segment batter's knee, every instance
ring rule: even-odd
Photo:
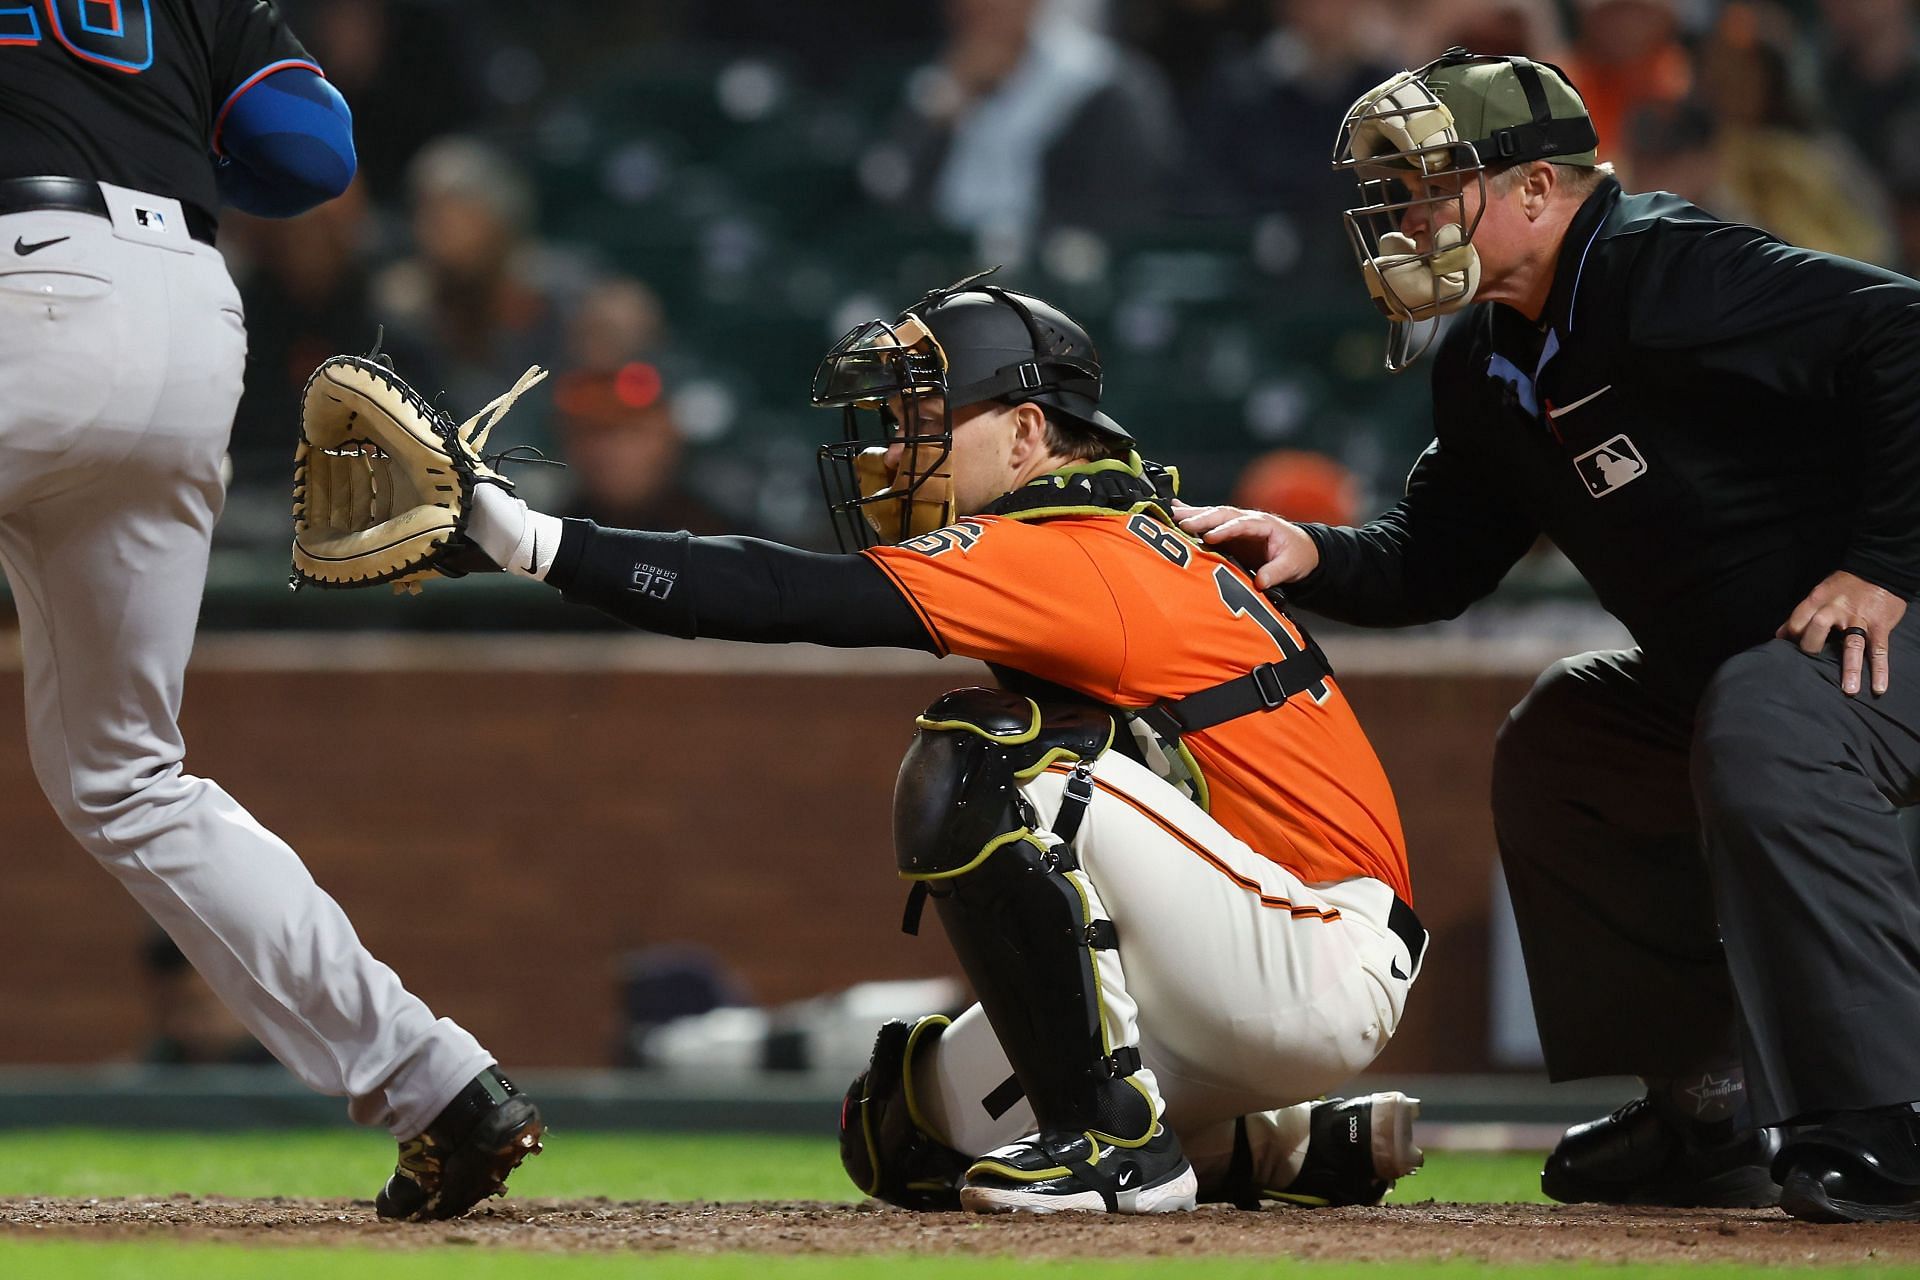
[[[144,773],[131,768],[117,768],[79,776],[67,769],[36,769],[41,786],[63,826],[90,854],[107,861],[141,845],[166,818],[194,799],[195,793],[212,786],[204,780],[184,773],[177,763]]]

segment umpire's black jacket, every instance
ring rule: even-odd
[[[1443,341],[1432,375],[1436,439],[1414,466],[1403,501],[1361,529],[1306,526],[1321,551],[1321,567],[1289,593],[1307,608],[1356,625],[1397,626],[1450,617],[1489,592],[1542,532],[1564,551],[1656,665],[1694,691],[1726,657],[1767,639],[1820,579],[1841,568],[1909,599],[1920,591],[1920,283],[1875,267],[1786,245],[1753,227],[1724,223],[1669,193],[1629,195],[1607,178],[1571,220],[1540,324],[1501,304],[1480,304],[1461,316]]]

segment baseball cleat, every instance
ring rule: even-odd
[[[1329,1099],[1313,1104],[1310,1114],[1309,1142],[1301,1169],[1292,1183],[1282,1190],[1260,1192],[1261,1197],[1311,1207],[1378,1205],[1397,1179],[1411,1174],[1424,1163],[1424,1153],[1414,1142],[1413,1125],[1420,1112],[1420,1101],[1398,1092],[1386,1092],[1347,1099]]]
[[[495,1068],[490,1068],[465,1088],[418,1137],[401,1142],[397,1167],[375,1201],[379,1218],[411,1221],[443,1220],[461,1216],[486,1197],[504,1194],[507,1178],[526,1158],[541,1152],[544,1127],[538,1108]]]
[[[1782,1141],[1778,1128],[1741,1128],[1728,1121],[1705,1124],[1661,1114],[1649,1098],[1633,1100],[1607,1117],[1570,1128],[1547,1159],[1541,1178],[1542,1192],[1561,1203],[1595,1203],[1696,1208],[1767,1207],[1777,1203],[1781,1194],[1770,1169]]]
[[[1153,1135],[1140,1147],[1116,1146],[1087,1133],[1035,1135],[990,1153],[968,1168],[959,1193],[962,1206],[975,1213],[1087,1211],[1129,1214],[1152,1214],[1191,1210],[1196,1204],[1197,1178],[1173,1133],[1158,1125]]]
[[[1772,1167],[1781,1184],[1780,1207],[1794,1218],[1820,1223],[1849,1223],[1883,1221],[1920,1221],[1920,1120],[1909,1105],[1834,1113],[1821,1123],[1795,1132],[1784,1144]]]

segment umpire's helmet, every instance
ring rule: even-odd
[[[1389,322],[1388,368],[1399,371],[1416,359],[1436,333],[1433,321],[1471,303],[1479,285],[1480,262],[1472,239],[1486,201],[1485,173],[1536,159],[1589,168],[1596,163],[1597,138],[1588,110],[1563,70],[1523,57],[1477,55],[1456,46],[1425,66],[1401,72],[1361,96],[1347,112],[1336,141],[1334,167],[1355,175],[1363,202],[1346,213],[1347,228],[1371,296]],[[1433,242],[1422,246],[1400,230],[1410,211],[1424,207],[1429,211]],[[1469,221],[1465,191],[1476,186],[1480,197]],[[1442,206],[1451,206],[1451,218],[1437,217]]]
[[[874,320],[855,327],[828,353],[815,376],[812,404],[844,409],[844,439],[822,446],[818,455],[823,489],[843,550],[894,542],[943,526],[954,518],[951,478],[945,463],[951,448],[954,412],[982,402],[1037,403],[1056,421],[1125,442],[1131,434],[1101,410],[1102,375],[1098,352],[1084,328],[1044,300],[985,283],[986,271],[929,294],[892,321]],[[920,400],[938,397],[943,402],[939,431],[926,430],[914,408]],[[887,448],[902,443],[909,449],[897,476],[884,467]]]

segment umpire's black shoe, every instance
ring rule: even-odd
[[[1706,1124],[1664,1115],[1644,1096],[1601,1119],[1570,1128],[1547,1159],[1541,1178],[1542,1192],[1558,1202],[1683,1207],[1762,1207],[1777,1204],[1780,1192],[1769,1169],[1782,1141],[1778,1128],[1739,1128],[1731,1121]]]
[[[544,1128],[539,1111],[497,1068],[489,1068],[465,1088],[419,1136],[401,1143],[397,1168],[375,1201],[380,1218],[414,1221],[442,1220],[461,1216],[483,1199],[504,1192],[508,1176],[526,1157],[540,1153]]]
[[[1786,1141],[1772,1167],[1782,1186],[1780,1207],[1793,1217],[1813,1222],[1920,1221],[1920,1119],[1908,1104],[1867,1110],[1835,1113],[1817,1125],[1797,1131]]]

